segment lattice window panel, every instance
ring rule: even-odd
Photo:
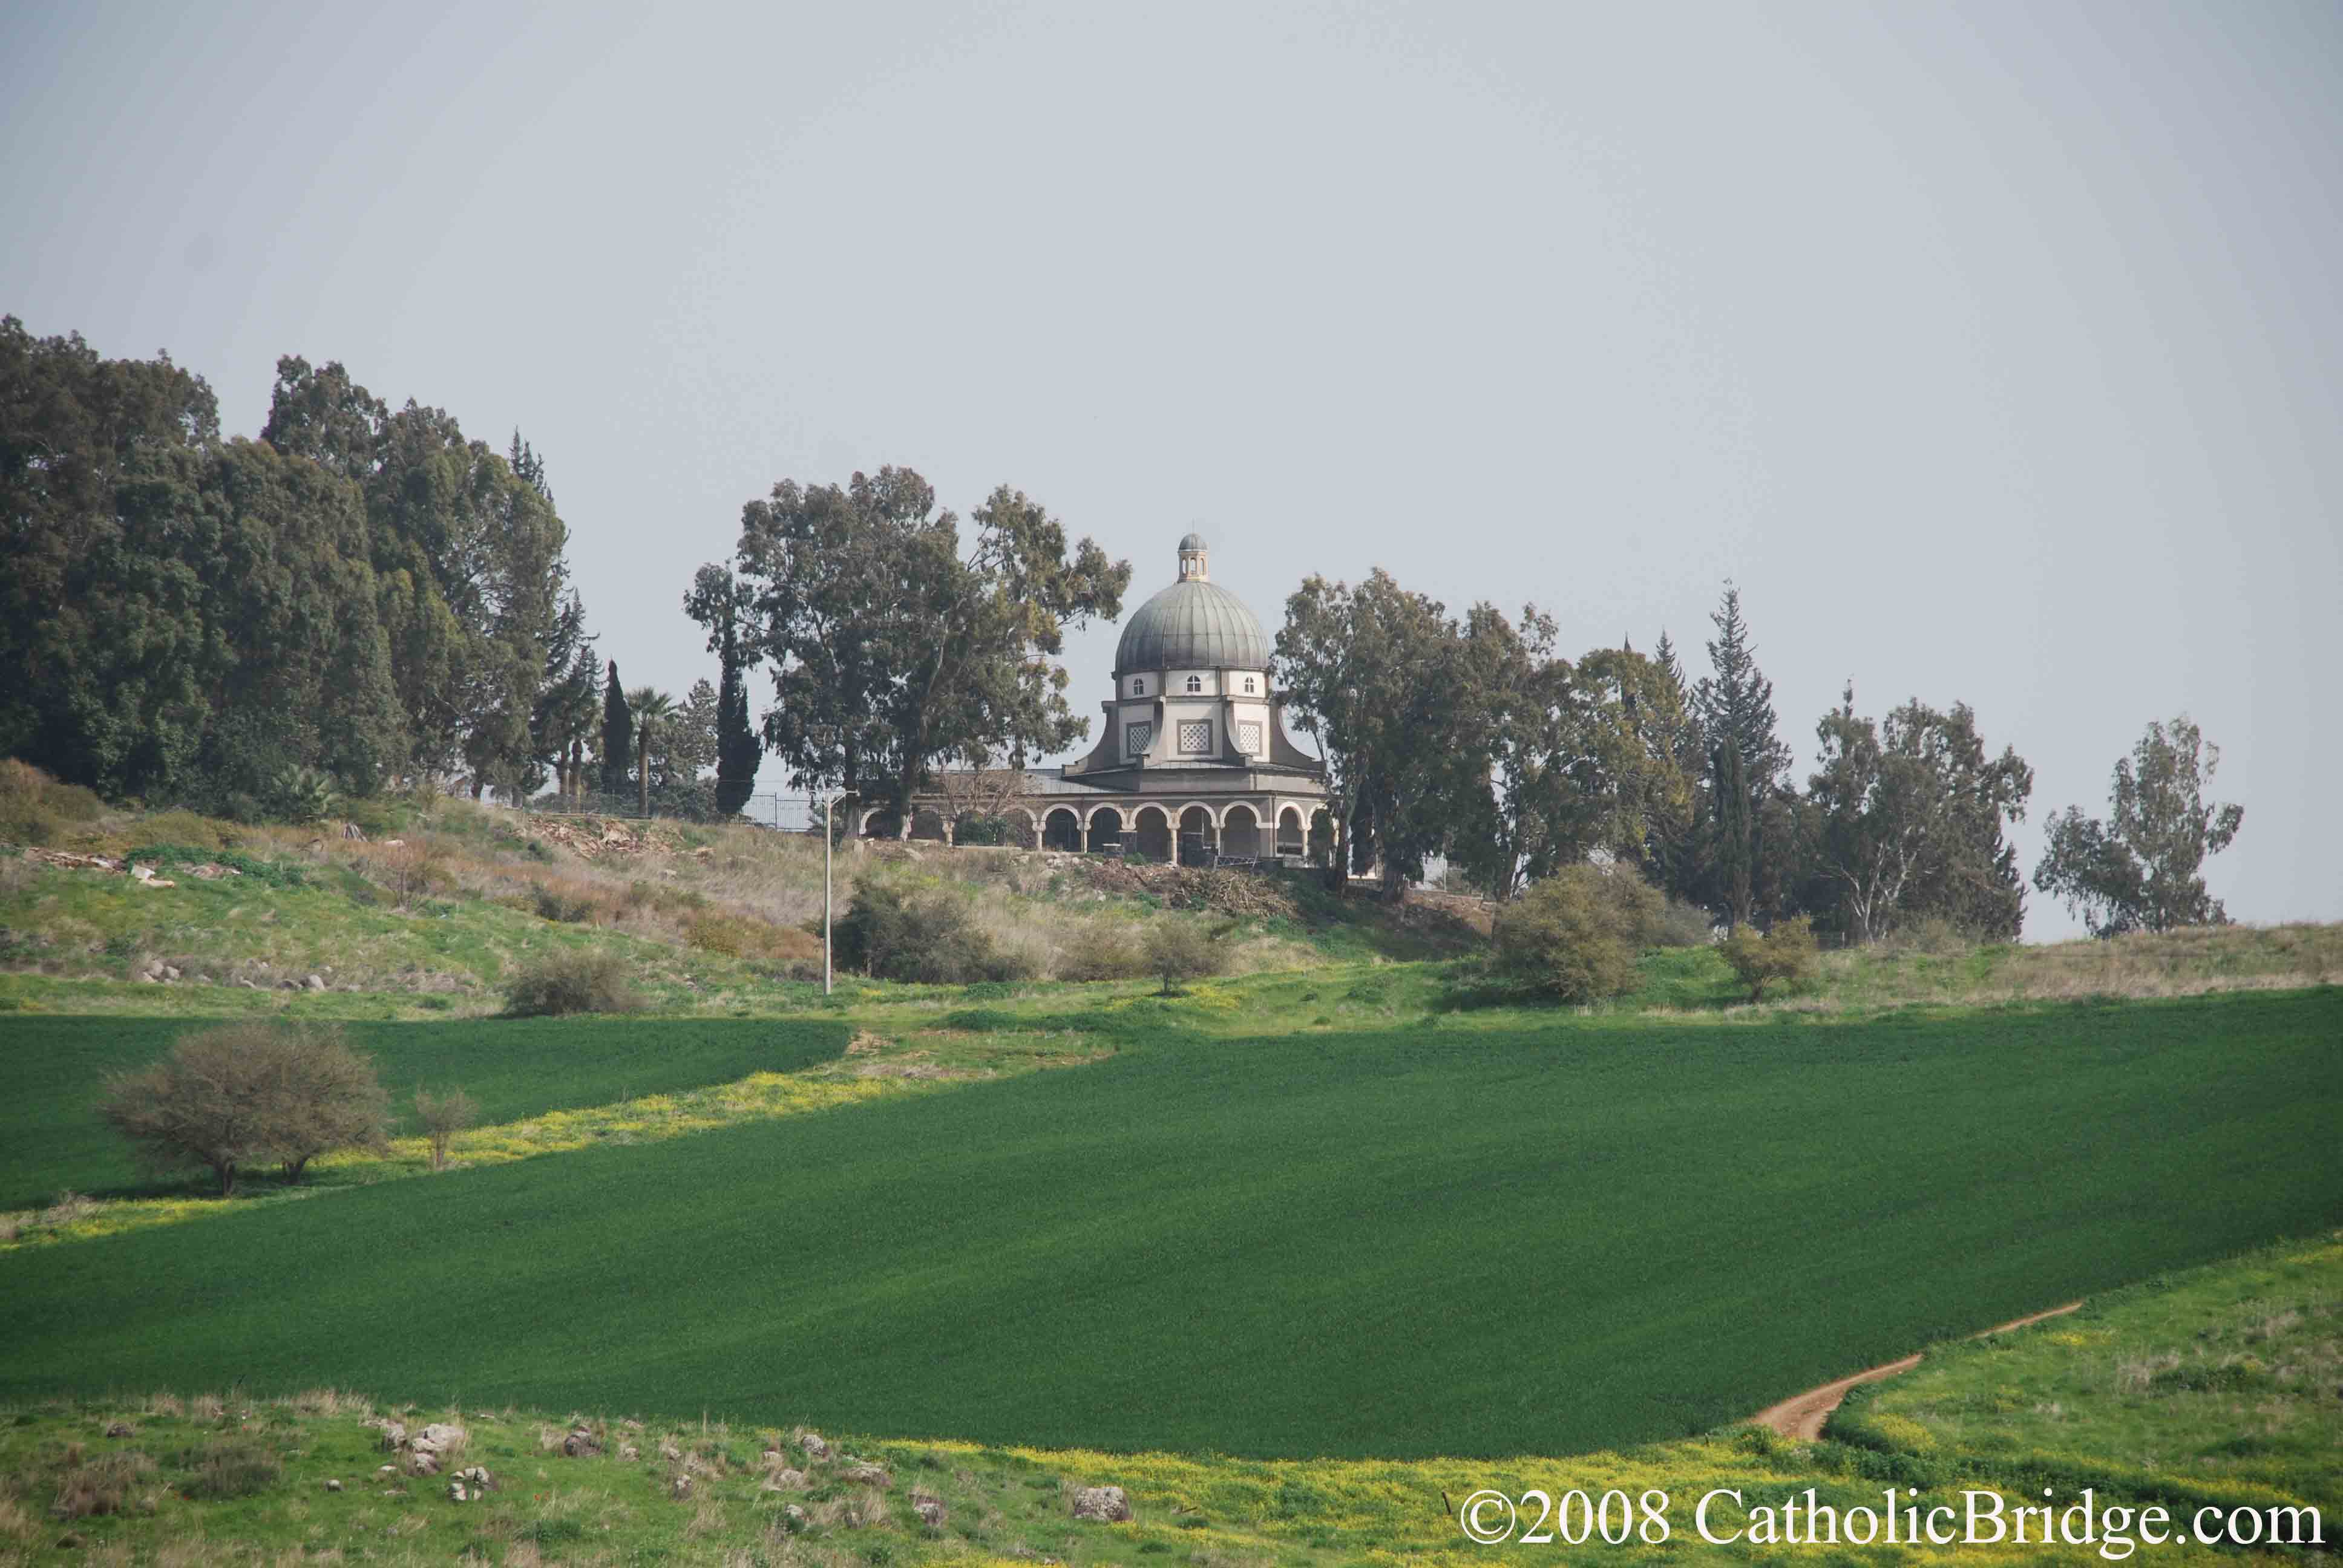
[[[1182,721],[1178,728],[1178,741],[1180,752],[1188,755],[1208,755],[1212,749],[1212,723],[1208,720],[1198,721]]]
[[[1259,722],[1244,721],[1237,725],[1239,749],[1248,755],[1258,756],[1262,753],[1262,727]]]
[[[1127,758],[1141,756],[1146,750],[1152,739],[1152,723],[1136,723],[1126,726],[1126,737],[1125,752]]]

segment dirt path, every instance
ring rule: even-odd
[[[1785,1438],[1810,1442],[1819,1437],[1825,1422],[1852,1388],[1898,1374],[1918,1365],[1923,1357],[1917,1353],[1824,1384],[1762,1411],[1749,1419],[1755,1423],[1765,1425]],[[1996,1326],[1971,1337],[1979,1338],[2016,1330],[2077,1311],[2083,1303],[2078,1300]]]

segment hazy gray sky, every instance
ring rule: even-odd
[[[2188,710],[2224,751],[2215,790],[2247,813],[2209,879],[2237,918],[2343,917],[2343,705],[2335,695],[2343,558],[2343,8],[2334,5],[12,5],[0,12],[0,309],[117,357],[164,349],[212,381],[230,431],[257,432],[278,354],[341,360],[378,396],[441,405],[500,448],[516,424],[547,458],[590,618],[627,678],[681,690],[713,668],[678,604],[696,565],[729,553],[741,505],[783,477],[822,482],[889,462],[917,467],[961,513],[1006,480],[1136,565],[1132,603],[1172,578],[1176,538],[1193,526],[1268,626],[1304,573],[1355,578],[1377,565],[1449,602],[1551,608],[1569,650],[1671,630],[1696,673],[1722,578],[1737,579],[1803,772],[1818,718],[1853,676],[1859,709],[1966,700],[2038,770],[2020,854],[2029,871],[2051,809],[2104,810],[2110,769],[2150,719]],[[1076,694],[1093,717],[1113,649],[1111,627],[1073,640]],[[2076,929],[2036,894],[2029,935]]]

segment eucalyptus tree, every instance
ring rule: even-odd
[[[1840,705],[1819,721],[1820,767],[1809,780],[1808,799],[1817,815],[1817,862],[1835,891],[1848,938],[1864,943],[1889,934],[1906,919],[1935,914],[1986,940],[2015,940],[2023,926],[2023,890],[2004,825],[2022,821],[2033,785],[2033,771],[2010,747],[1990,759],[1966,703],[1942,713],[1914,699],[1891,711],[1882,725],[1855,714],[1851,683]]]
[[[1089,732],[1066,702],[1067,673],[1056,663],[1066,628],[1118,615],[1131,571],[1087,538],[1070,548],[1063,526],[1023,493],[1001,486],[971,514],[974,532],[964,551],[957,515],[937,508],[933,488],[913,470],[889,467],[840,487],[779,482],[768,498],[747,504],[729,588],[702,572],[686,606],[716,637],[730,615],[742,660],[769,665],[775,701],[761,721],[765,745],[785,759],[798,786],[836,785],[855,797],[880,794],[891,801],[908,832],[910,799],[943,759],[1001,749],[1018,761],[1063,749]]]
[[[2220,754],[2185,713],[2167,725],[2152,721],[2130,756],[2115,765],[2108,819],[2087,819],[2076,806],[2049,819],[2046,850],[2032,877],[2037,890],[2058,896],[2100,937],[2138,930],[2157,931],[2229,921],[2222,901],[2210,897],[2201,872],[2205,859],[2229,846],[2242,824],[2243,807],[2208,801],[2204,792],[2217,767]]]
[[[1471,802],[1487,796],[1496,684],[1503,679],[1508,653],[1493,639],[1493,610],[1478,618],[1483,635],[1477,644],[1436,599],[1403,588],[1378,568],[1356,587],[1312,575],[1288,599],[1285,622],[1277,635],[1274,677],[1296,725],[1317,740],[1329,767],[1329,809],[1340,836],[1331,878],[1382,867],[1385,897],[1399,898],[1430,857],[1449,848]]]

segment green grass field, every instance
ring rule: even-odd
[[[2036,1476],[2071,1494],[2085,1486],[2187,1509],[2301,1502],[2322,1508],[2343,1537],[2343,1240],[2332,1236],[2139,1283],[2086,1302],[2081,1312],[2028,1332],[1934,1349],[1916,1373],[1865,1389],[1832,1418],[1829,1435],[1945,1473],[1999,1483]]]
[[[1919,1370],[1864,1392],[1818,1442],[1790,1442],[1751,1426],[1619,1452],[1396,1462],[1017,1449],[827,1432],[827,1458],[779,1423],[621,1419],[627,1412],[397,1406],[387,1412],[410,1428],[444,1419],[466,1429],[458,1464],[487,1466],[494,1483],[486,1498],[458,1504],[439,1480],[405,1473],[383,1447],[365,1397],[319,1389],[272,1402],[233,1391],[144,1390],[0,1408],[0,1564],[49,1561],[70,1540],[83,1561],[218,1568],[260,1562],[590,1563],[683,1562],[842,1568],[854,1564],[1033,1561],[1134,1568],[1167,1558],[1184,1568],[1328,1568],[1400,1561],[1436,1568],[1616,1560],[1624,1553],[1704,1564],[1815,1562],[1816,1546],[1698,1540],[1694,1501],[1719,1488],[1739,1493],[1747,1511],[1815,1496],[1840,1514],[1875,1504],[1889,1483],[1918,1507],[1962,1506],[1966,1489],[1997,1492],[2011,1508],[2094,1487],[2102,1508],[2171,1507],[2177,1538],[2148,1548],[2128,1525],[2121,1547],[2045,1549],[2039,1543],[1821,1549],[1830,1563],[1961,1563],[1989,1568],[2143,1557],[2185,1568],[2223,1562],[2322,1560],[2292,1548],[2266,1556],[2197,1540],[2197,1507],[2217,1506],[2217,1539],[2242,1507],[2268,1523],[2302,1503],[2325,1509],[2315,1532],[2330,1552],[2337,1538],[2334,1374],[2343,1352],[2343,1234],[2278,1246],[2091,1299],[2080,1314],[1983,1341],[1930,1346]],[[1479,1488],[1666,1494],[1672,1532],[1665,1545],[1469,1544],[1457,1528],[1456,1502]],[[1110,1525],[1071,1518],[1073,1487],[1122,1486],[1135,1517]],[[558,1446],[581,1418],[604,1452],[570,1459]],[[224,1486],[215,1455],[247,1455],[240,1486]],[[920,1495],[946,1505],[940,1526],[917,1513]],[[2310,1539],[2312,1523],[2289,1515],[2284,1540]],[[1746,1511],[1724,1509],[1722,1528],[1739,1529]]]
[[[2343,1169],[2327,1156],[2343,1097],[2343,993],[2327,990],[1819,1022],[1429,1029],[1234,1040],[1160,1031],[1093,1065],[634,1148],[603,1148],[14,1256],[0,1273],[10,1343],[0,1394],[17,1400],[110,1388],[229,1385],[265,1394],[332,1382],[389,1398],[812,1422],[869,1432],[1110,1449],[1379,1456],[1559,1453],[1704,1431],[1826,1377],[2073,1296],[2332,1224],[2343,1211]]]
[[[494,1020],[390,1024],[357,1022],[343,1025],[352,1044],[374,1056],[401,1131],[411,1131],[408,1096],[416,1085],[464,1088],[490,1122],[738,1080],[750,1072],[794,1070],[839,1057],[851,1030],[828,1020],[600,1019],[597,1020]],[[166,1053],[175,1037],[203,1023],[178,1020],[14,1016],[0,1019],[0,1210],[44,1202],[66,1188],[94,1195],[145,1189],[122,1142],[96,1113],[107,1073],[143,1066]]]

